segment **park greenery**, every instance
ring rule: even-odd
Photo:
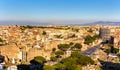
[[[66,51],[71,48],[72,52],[74,50],[81,50],[82,46],[80,43],[75,43],[71,42],[68,44],[60,44],[58,45],[58,49],[63,50],[61,51]]]
[[[73,38],[78,37],[74,34],[70,34],[72,35],[68,35],[68,38]]]
[[[21,26],[20,25],[21,29],[25,30],[23,29],[31,29],[37,27],[35,26],[25,25],[27,26]]]
[[[67,58],[63,58],[61,61],[56,64],[52,65],[53,66],[45,65],[44,64],[43,69],[46,70],[49,68],[49,70],[82,70],[82,66],[84,66],[94,64],[94,62],[90,57],[82,55],[81,53],[80,55],[80,51],[75,51],[73,52],[72,52],[71,56]]]
[[[0,42],[3,42],[3,40],[4,39],[0,38]]]
[[[46,32],[44,31],[43,30],[42,35],[46,35]]]
[[[54,51],[54,49],[53,50],[55,53],[56,56],[51,57],[50,60],[53,61],[57,61],[59,57],[60,58],[63,54],[64,56],[64,52],[68,50],[69,48],[73,48],[71,49],[72,53],[70,57],[64,58],[59,62],[56,64],[52,66],[49,66],[49,70],[51,67],[51,70],[82,70],[82,66],[84,66],[90,64],[94,64],[94,62],[90,57],[82,55],[80,52],[80,50],[74,50],[77,49],[81,49],[82,47],[83,46],[79,43],[75,43],[71,42],[68,44],[59,44],[58,47],[59,50],[58,51]],[[42,67],[45,69],[46,66]]]
[[[61,34],[57,35],[54,35],[54,37],[59,39],[66,38],[66,37],[65,37]],[[68,38],[73,38],[78,37],[74,34],[69,34],[67,37]]]
[[[59,49],[63,51],[66,51],[69,47],[70,49],[70,45],[68,44],[59,44],[58,46],[58,50]]]
[[[55,35],[54,34],[55,38],[59,38],[60,39],[64,37],[60,34],[61,35]]]
[[[119,51],[119,49],[112,47],[108,49],[105,49],[105,52],[109,54],[110,53],[112,53],[117,54]]]
[[[53,56],[49,59],[52,61],[57,61],[57,59],[62,57],[66,52],[67,50],[76,51],[80,51],[82,47],[83,46],[79,43],[75,43],[71,42],[68,44],[59,44],[58,47],[59,50],[56,51],[56,48],[52,48],[52,54]]]
[[[106,52],[107,54],[111,53],[118,54],[119,50],[118,48],[115,48],[113,44],[108,43],[107,46],[109,47],[107,48],[102,49],[105,51],[103,52]]]
[[[60,58],[62,54],[63,56],[64,54],[64,52],[60,50],[61,51],[56,51],[55,53],[56,57]]]
[[[52,66],[48,65],[44,65],[43,68],[43,70],[54,70],[56,69]]]
[[[56,48],[52,48],[52,49],[53,54],[56,50]]]
[[[70,47],[71,46],[75,44],[72,42],[69,43]]]
[[[85,37],[85,39],[84,43],[88,45],[91,43],[92,43],[97,39],[100,37],[97,35],[92,36],[88,35]]]
[[[70,56],[65,58],[61,58],[61,56],[65,54],[65,50],[66,51],[70,48],[72,47],[76,49],[81,49],[82,47],[83,46],[79,43],[75,43],[71,42],[68,44],[59,44],[58,47],[59,50],[57,50],[54,48],[52,49],[52,53],[53,52],[55,56],[50,57],[50,61],[54,62],[58,62],[55,64],[51,65],[47,65],[43,64],[47,61],[46,60],[44,57],[40,56],[33,57],[35,58],[30,62],[33,64],[40,64],[44,65],[40,68],[43,70],[49,70],[47,69],[52,70],[82,70],[82,66],[84,66],[94,64],[94,62],[90,57],[83,55],[82,55],[80,50],[74,50],[70,49],[72,52]],[[60,59],[59,60],[59,61],[56,60]]]
[[[79,29],[75,28],[72,28],[72,31],[77,32],[79,32]]]
[[[3,40],[0,36],[0,46],[6,45],[5,44],[5,40]]]
[[[82,55],[80,50],[71,50],[72,52],[70,56],[65,58],[61,58],[61,56],[65,54],[65,51],[68,51],[66,50],[72,47],[76,48],[77,49],[81,49],[82,47],[83,46],[79,43],[75,43],[71,42],[68,44],[59,44],[58,47],[59,50],[57,50],[54,48],[52,49],[52,53],[53,52],[55,56],[50,57],[50,61],[54,62],[58,62],[55,64],[51,65],[47,65],[43,64],[47,61],[46,60],[44,57],[40,56],[33,57],[35,58],[32,60],[31,61],[32,64],[41,64],[42,65],[41,69],[44,70],[49,70],[47,69],[52,70],[82,70],[82,66],[84,66],[94,64],[94,62],[90,57],[83,55]],[[60,59],[59,60],[59,61],[56,60]]]
[[[46,60],[44,57],[40,56],[36,56],[35,58],[34,56],[34,59],[30,61],[30,63],[35,64],[43,64],[47,61]]]
[[[79,43],[75,43],[74,48],[79,49],[83,48],[81,47],[83,46]]]
[[[53,61],[57,61],[57,57],[50,57],[50,60]]]
[[[82,70],[82,66],[84,66],[94,64],[94,62],[90,57],[82,55],[81,53],[80,55],[80,51],[76,51],[72,52],[71,56],[66,58],[64,58],[60,61],[55,64],[51,65],[46,65],[44,64],[46,60],[44,57],[40,56],[36,56],[34,59],[35,62],[38,62],[35,64],[41,64],[42,66],[40,70],[49,70],[47,69],[52,70]],[[29,66],[27,65],[19,65],[17,66],[23,70],[30,70]],[[57,59],[54,57],[50,58],[53,59]]]

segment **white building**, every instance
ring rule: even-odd
[[[41,39],[40,35],[37,35],[36,38],[37,41],[41,40]]]
[[[0,64],[0,70],[3,70],[3,65]]]
[[[7,70],[17,70],[17,66],[9,66]]]
[[[18,54],[18,59],[22,60],[22,52],[21,50]]]
[[[35,48],[41,48],[38,44],[33,47]]]

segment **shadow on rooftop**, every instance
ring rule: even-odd
[[[101,69],[104,70],[120,70],[120,63],[114,63],[105,61],[99,60],[99,61],[101,65]]]
[[[17,65],[17,70],[42,70],[43,66],[43,64],[40,64],[33,59],[34,60],[31,60],[29,65],[25,64],[23,64]]]

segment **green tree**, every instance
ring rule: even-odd
[[[27,25],[26,28],[27,28],[31,29],[35,27],[33,26]]]
[[[81,49],[82,47],[83,46],[79,43],[77,43],[73,46],[77,49]]]
[[[71,56],[67,58],[63,58],[60,62],[61,63],[59,63],[55,65],[54,65],[56,69],[56,70],[82,70],[81,64],[82,66],[85,65],[90,64],[94,64],[94,62],[90,57],[82,55],[81,53],[80,55],[80,51],[75,51],[73,52],[72,52]],[[63,69],[61,69],[61,68],[62,68]]]
[[[115,53],[115,54],[119,52],[119,49],[115,48],[114,47],[113,53]]]
[[[54,66],[46,65],[44,65],[43,68],[43,70],[55,70]]]
[[[82,70],[82,69],[81,65],[77,65],[75,69],[76,70]]]
[[[112,47],[114,45],[112,44],[108,44],[109,47]]]
[[[47,32],[43,31],[42,35],[46,35],[46,33]]]
[[[79,54],[81,53],[77,51],[71,53],[71,58],[74,58],[76,60],[77,64],[81,65],[94,64],[94,62],[90,57],[82,55],[83,54]]]
[[[54,35],[56,39],[57,38],[63,38],[61,34],[59,35]]]
[[[89,45],[91,43],[95,41],[96,39],[97,38],[93,36],[93,37],[89,35],[88,34],[85,38],[85,39],[84,43]]]
[[[56,48],[52,48],[52,52],[55,52],[56,50]]]
[[[79,32],[79,29],[75,28],[73,28],[71,29],[75,32]]]
[[[58,70],[66,70],[66,66],[64,64],[58,63],[54,65],[55,69]]]
[[[65,58],[64,60],[63,58],[61,62],[66,66],[66,70],[73,70],[77,67],[76,62],[76,58]]]
[[[79,51],[75,51],[71,53],[71,57],[77,57],[78,58],[82,56],[82,53],[81,55]]]
[[[63,51],[65,51],[71,46],[68,44],[59,44],[58,46],[58,50],[59,49]]]
[[[105,49],[104,53],[105,51],[108,55],[111,51],[110,49]]]
[[[51,62],[52,61],[56,61],[58,59],[55,57],[50,57]]]
[[[57,57],[62,57],[60,56],[64,54],[64,52],[62,51],[56,51],[55,54]]]
[[[75,44],[72,42],[69,43],[70,47],[71,46]]]
[[[36,56],[35,58],[34,56],[34,61],[39,63],[42,64],[47,61],[46,60],[44,57],[40,56]]]
[[[74,34],[72,34],[67,37],[69,38],[73,38],[77,36]]]
[[[86,56],[80,56],[82,57],[78,58],[77,63],[81,65],[94,64],[94,62],[90,57]]]
[[[3,40],[4,39],[0,38],[0,42],[3,42]]]
[[[111,47],[113,48],[107,49],[105,49],[105,51],[107,54],[111,53],[115,53],[116,55],[119,51],[119,49],[115,48]]]

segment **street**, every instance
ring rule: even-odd
[[[86,50],[87,51],[85,51],[80,52],[84,55],[90,56],[94,54],[93,53],[100,47],[100,44],[99,44],[95,46]]]

